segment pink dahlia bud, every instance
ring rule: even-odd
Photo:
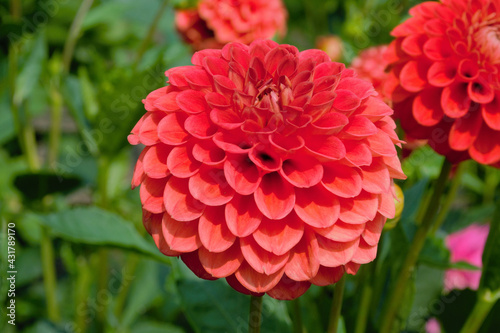
[[[395,28],[391,34],[397,38],[390,46],[391,78],[390,88],[395,114],[400,120],[403,128],[409,135],[418,139],[428,139],[432,148],[453,162],[459,162],[471,157],[479,163],[500,167],[500,7],[499,1],[479,0],[444,0],[440,2],[425,2],[409,10],[411,18]]]
[[[200,0],[197,8],[177,11],[175,19],[177,29],[186,41],[196,50],[208,48],[222,48],[227,42],[239,42],[248,44],[257,39],[271,38],[277,33],[283,36],[286,31],[286,24],[287,12],[281,0]]]
[[[450,261],[454,263],[462,261],[478,267],[482,267],[482,256],[489,231],[489,225],[480,225],[474,224],[462,230],[449,235],[446,239],[446,244],[450,251],[451,255]],[[481,271],[451,269],[446,271],[445,278],[445,290],[469,288],[473,290],[477,290],[479,286],[481,275]]]
[[[385,54],[387,50],[387,45],[382,45],[369,48],[360,52],[358,56],[354,58],[351,64],[351,68],[355,71],[360,78],[370,81],[379,95],[379,97],[389,104],[390,102],[390,96],[384,91],[385,82],[389,75],[388,67],[389,63]]]
[[[391,186],[393,178],[404,178],[394,144],[399,144],[390,108],[376,97],[372,85],[356,77],[340,63],[331,62],[327,54],[318,50],[299,51],[293,46],[260,40],[248,46],[240,43],[229,43],[221,50],[206,50],[195,53],[192,58],[193,66],[176,67],[167,71],[169,85],[150,93],[144,101],[147,112],[139,121],[129,137],[130,143],[146,145],[137,162],[132,182],[133,188],[139,185],[145,225],[161,252],[170,256],[179,256],[194,273],[204,279],[225,278],[234,289],[244,293],[266,294],[279,299],[293,299],[305,292],[311,283],[322,286],[334,283],[345,273],[355,274],[360,265],[375,259],[380,234],[386,220],[394,216],[395,208]]]

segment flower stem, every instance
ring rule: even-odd
[[[92,281],[91,272],[88,265],[87,259],[83,256],[78,256],[76,263],[77,268],[76,287],[75,293],[76,305],[76,316],[75,320],[76,328],[75,332],[85,332],[87,327],[88,313],[87,304],[87,300],[89,293],[90,286]]]
[[[71,61],[78,36],[80,33],[84,18],[92,5],[94,0],[83,0],[78,10],[70,28],[69,33],[65,42],[63,50],[63,68],[65,73],[69,72]]]
[[[261,319],[262,305],[262,301],[264,299],[260,296],[253,296],[252,294],[250,302],[249,321],[249,333],[260,333]]]
[[[143,56],[146,51],[148,46],[152,39],[157,26],[169,1],[168,0],[164,0],[160,6],[150,26],[146,36],[142,41],[134,63],[133,65],[133,69],[137,68]]]
[[[292,307],[293,319],[292,317],[293,327],[293,332],[296,333],[302,333],[303,331],[303,325],[302,320],[301,309],[300,298],[297,298],[291,302]]]
[[[491,309],[498,299],[498,297],[493,296],[489,290],[483,290],[478,293],[478,297],[475,305],[467,320],[462,328],[460,332],[463,333],[473,333],[478,332],[484,320],[489,313]]]
[[[361,292],[361,298],[357,314],[356,323],[354,333],[364,333],[366,330],[367,322],[370,310],[371,303],[373,295],[372,277],[376,267],[376,261],[368,264],[362,268],[362,280],[363,288]]]
[[[338,328],[341,315],[342,304],[346,278],[345,273],[341,279],[337,282],[335,286],[334,293],[331,310],[330,314],[330,318],[327,333],[336,333]]]
[[[413,271],[428,234],[433,224],[434,218],[439,208],[440,198],[444,191],[452,166],[450,162],[445,159],[442,166],[439,176],[434,187],[434,191],[421,221],[416,222],[420,222],[417,230],[405,259],[403,263],[394,287],[388,301],[384,314],[382,318],[380,332],[383,333],[388,333],[392,332],[392,327],[396,319],[399,308],[407,286],[407,283]]]
[[[51,92],[50,91],[52,105],[51,108],[51,122],[49,136],[49,140],[48,163],[49,167],[54,166],[57,161],[58,156],[59,152],[59,148],[61,133],[62,111],[62,97],[59,91],[55,85],[55,83],[52,83]]]
[[[57,302],[56,289],[56,277],[54,263],[54,251],[52,242],[50,237],[46,228],[42,228],[41,249],[41,257],[44,281],[44,285],[46,300],[47,307],[48,317],[52,322],[59,322],[61,318]]]

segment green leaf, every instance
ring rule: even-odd
[[[196,332],[210,333],[233,332],[246,332],[248,328],[248,314],[250,302],[250,297],[239,293],[234,290],[221,280],[212,281],[200,280],[183,279],[178,282],[178,287],[187,317]],[[262,320],[261,333],[291,332],[291,321],[288,315],[284,302],[280,302],[264,295],[262,310]]]
[[[59,212],[47,215],[38,215],[40,223],[50,229],[52,234],[74,242],[93,245],[114,246],[136,251],[150,256],[163,262],[169,262],[168,258],[161,254],[156,247],[142,238],[133,226],[132,222],[127,221],[118,215],[95,207],[79,208]]]
[[[402,214],[402,219],[415,218],[416,215],[420,206],[429,182],[429,178],[424,178],[418,182],[408,190],[404,191],[405,202]]]
[[[500,202],[496,202],[496,209],[490,224],[490,229],[482,257],[483,269],[479,288],[480,290],[485,289],[489,290],[494,293],[500,293]]]
[[[17,287],[21,287],[42,276],[42,269],[40,257],[40,252],[39,248],[30,247],[24,249],[20,251],[16,259],[16,265],[22,273],[17,275],[16,283]],[[30,269],[23,269],[28,267]]]
[[[15,127],[13,119],[12,112],[10,112],[10,108],[9,97],[7,91],[4,91],[0,98],[0,109],[8,111],[9,112],[3,112],[0,118],[0,145],[7,141],[15,135]]]
[[[29,55],[20,72],[16,79],[14,98],[14,102],[17,106],[21,104],[27,96],[29,96],[35,86],[38,82],[45,62],[47,52],[46,48],[44,35],[41,32],[34,41],[33,45],[29,51]]]
[[[145,321],[139,323],[135,325],[131,328],[131,333],[182,333],[186,332],[183,329],[170,324],[150,321]]]

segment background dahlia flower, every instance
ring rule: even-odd
[[[283,36],[286,31],[286,24],[287,12],[281,0],[199,0],[197,8],[178,10],[175,15],[175,21],[177,29],[184,39],[188,43],[196,50],[208,48],[220,48],[229,42],[239,42],[248,44],[257,39],[271,38],[277,33]]]
[[[372,261],[376,255],[379,238],[386,219],[394,216],[395,208],[391,186],[393,178],[404,179],[394,144],[399,144],[390,108],[376,97],[372,84],[358,78],[342,64],[331,62],[327,54],[319,50],[298,51],[294,46],[259,40],[249,46],[239,43],[229,43],[221,50],[203,50],[192,55],[192,66],[177,67],[166,71],[169,85],[151,92],[144,101],[147,112],[132,130],[129,143],[146,145],[138,160],[132,182],[133,187],[141,185],[140,194],[143,207],[143,223],[162,253],[169,256],[179,256],[196,275],[205,279],[225,278],[232,287],[240,292],[260,295],[266,293],[277,299],[293,299],[304,293],[311,284],[322,286],[336,283],[345,272],[355,274],[360,265]]]
[[[473,224],[464,229],[451,234],[446,239],[446,245],[450,251],[451,256],[450,261],[453,263],[463,261],[480,268],[482,267],[482,257],[489,231],[489,225],[483,225]],[[469,288],[473,290],[477,290],[479,286],[481,275],[481,271],[451,269],[446,271],[445,278],[445,289],[449,291],[453,289],[464,289]]]
[[[392,35],[396,38],[390,46],[389,55],[392,68],[389,86],[396,116],[400,119],[403,129],[412,137],[429,140],[431,147],[439,153],[446,156],[452,163],[471,158],[480,163],[500,167],[500,7],[499,1],[481,0],[444,0],[440,2],[425,2],[409,10],[412,17],[392,30]]]

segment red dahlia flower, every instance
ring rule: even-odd
[[[499,1],[481,0],[444,0],[440,2],[425,2],[409,10],[412,17],[394,29],[391,34],[397,38],[391,45],[389,53],[392,66],[391,83],[393,106],[404,130],[413,137],[420,139],[429,139],[429,144],[439,153],[445,156],[452,162],[459,162],[471,157],[479,163],[500,167],[500,5]]]
[[[196,50],[208,48],[220,48],[229,42],[239,42],[248,44],[257,39],[270,38],[277,33],[285,35],[287,12],[281,0],[200,0],[197,8],[177,11],[175,19],[177,29],[188,43]]]
[[[391,186],[392,178],[403,178],[394,143],[399,143],[389,107],[374,96],[372,85],[355,77],[352,70],[345,69],[343,64],[331,62],[326,53],[318,50],[298,51],[295,47],[268,41],[256,41],[249,46],[232,42],[220,50],[206,50],[195,53],[192,59],[193,66],[176,67],[167,71],[169,85],[150,93],[144,101],[147,112],[138,122],[128,140],[133,144],[143,143],[146,147],[138,159],[132,182],[133,188],[139,185],[145,225],[161,252],[170,256],[179,256],[194,273],[204,279],[225,278],[234,289],[244,293],[266,294],[279,299],[293,299],[306,291],[311,283],[322,286],[336,282],[346,272],[354,275],[361,264],[372,261],[376,255],[378,239],[387,217],[394,217],[395,209]]]

